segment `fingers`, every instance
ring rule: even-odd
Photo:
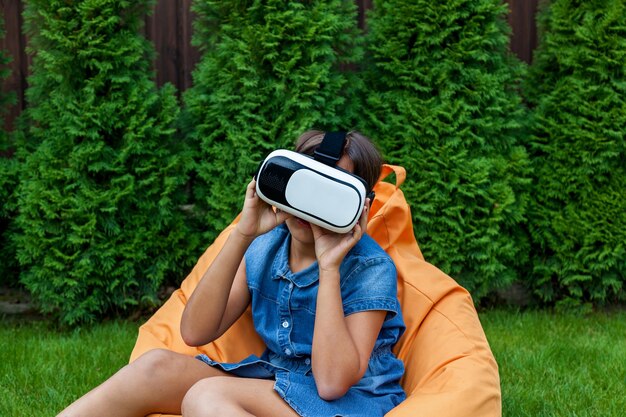
[[[367,231],[367,225],[369,213],[369,203],[371,199],[367,198],[362,212],[359,220],[350,233],[347,234],[350,239],[354,239],[354,242],[350,243],[353,245],[356,244]]]
[[[256,180],[254,179],[252,179],[247,186],[246,191],[246,198],[254,198],[256,195]]]
[[[367,197],[363,211],[359,220],[359,224],[362,230],[362,233],[365,234],[367,230],[367,224],[369,215],[370,207],[370,199],[368,198]]]
[[[354,228],[352,232],[352,238],[357,242],[360,240],[363,234],[363,227],[359,224],[357,224]]]
[[[324,229],[323,229],[319,226],[313,223],[310,223],[310,226],[313,233],[314,239],[316,239],[321,236],[324,232]]]

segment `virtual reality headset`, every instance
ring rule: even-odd
[[[260,198],[275,207],[304,220],[337,233],[347,233],[356,225],[362,213],[366,197],[374,198],[367,194],[366,184],[363,179],[336,166],[342,154],[346,136],[346,132],[328,132],[313,157],[287,150],[277,150],[270,153],[261,164],[256,175],[256,192]]]

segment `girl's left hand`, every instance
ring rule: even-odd
[[[311,227],[315,242],[315,251],[318,262],[319,268],[327,271],[338,270],[344,258],[351,248],[355,246],[356,244],[366,232],[369,209],[369,199],[366,199],[364,208],[359,221],[350,232],[343,234],[336,233],[322,228],[311,223]]]
[[[269,231],[283,222],[292,215],[278,210],[275,211],[272,206],[263,201],[256,193],[256,182],[253,178],[247,186],[245,198],[241,217],[235,228],[243,237],[252,239]]]

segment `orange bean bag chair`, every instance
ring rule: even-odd
[[[407,329],[393,350],[405,364],[405,373],[401,381],[408,398],[387,414],[387,417],[429,416],[436,417],[501,417],[501,394],[498,368],[487,341],[469,293],[443,272],[425,261],[414,237],[410,209],[399,187],[407,176],[403,167],[384,165],[380,182],[375,187],[376,197],[370,211],[367,231],[394,260],[398,273],[398,293]],[[223,336],[208,345],[198,348],[186,346],[181,337],[179,327],[185,304],[207,267],[216,256],[236,221],[224,230],[202,256],[190,274],[168,300],[139,330],[138,338],[131,356],[131,362],[150,349],[165,348],[191,355],[203,353],[216,360],[231,362],[239,361],[253,353],[260,355],[265,346],[254,330],[249,309]],[[381,180],[395,172],[395,184]]]

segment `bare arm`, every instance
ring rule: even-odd
[[[250,295],[246,284],[244,254],[251,242],[258,236],[274,228],[289,216],[284,213],[275,213],[272,207],[260,200],[255,191],[256,182],[252,180],[248,185],[241,218],[239,222],[228,238],[224,246],[205,273],[189,300],[184,310],[181,322],[181,334],[186,344],[193,346],[199,346],[211,342],[223,334],[242,314],[250,301]]]
[[[356,313],[344,318],[344,315],[338,277],[320,277],[320,286],[318,292],[313,342],[312,360],[313,372],[319,396],[328,401],[340,398],[355,384],[362,378],[368,367],[370,356],[386,315],[385,311],[378,310]]]
[[[246,283],[245,272],[245,264],[243,256],[251,240],[241,235],[234,229],[223,248],[204,275],[188,301],[184,310],[181,322],[181,334],[185,343],[191,346],[200,346],[208,343],[218,338],[240,317],[249,303],[250,298]]]
[[[312,350],[312,369],[319,395],[327,401],[342,397],[348,389],[362,378],[368,366],[370,356],[386,315],[385,311],[371,311],[356,313],[345,318],[341,294],[339,266],[347,253],[365,233],[369,208],[368,200],[359,223],[350,234],[340,235],[312,226],[314,232],[317,258],[320,272]]]

